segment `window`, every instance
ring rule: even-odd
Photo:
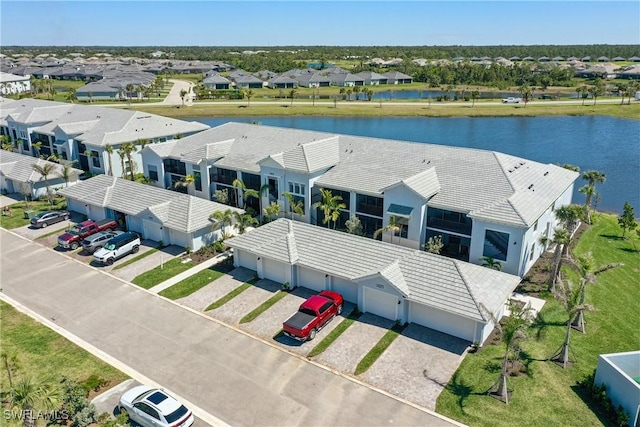
[[[101,168],[101,164],[99,154],[97,151],[91,151],[91,155],[93,167],[100,168]]]
[[[157,166],[153,165],[149,165],[148,168],[149,174],[149,178],[153,181],[157,182],[158,180],[158,173]]]
[[[160,418],[157,411],[150,406],[143,402],[139,402],[135,404],[133,406],[142,412],[158,420],[160,420]]]
[[[408,226],[409,220],[408,218],[400,217],[395,217],[396,225],[398,226],[398,230],[395,231],[394,234],[395,237],[407,238],[408,236]]]
[[[449,231],[456,233],[467,235],[471,235],[472,225],[472,220],[462,213],[429,207],[427,211],[427,227],[432,228]]]
[[[531,247],[530,253],[529,256],[529,260],[532,261],[534,257],[535,247],[535,242],[534,242]]]
[[[24,139],[22,139],[23,151],[29,151],[29,145],[28,140]]]
[[[201,172],[199,171],[194,171],[193,176],[194,176],[195,184],[195,189],[198,191],[202,191],[202,185]]]
[[[538,221],[536,221],[534,225],[533,230],[534,232],[537,231],[538,225]]]
[[[269,178],[268,181],[270,201],[274,201],[279,199],[279,196],[278,183],[277,179],[271,178]]]
[[[289,188],[289,193],[293,194],[294,195],[299,195],[304,196],[306,187],[305,184],[302,184],[293,182],[289,182],[288,184]]]
[[[320,308],[319,312],[322,314],[326,312],[328,310],[333,306],[333,303],[331,302],[327,302]]]
[[[184,163],[178,160],[174,159],[164,159],[163,161],[165,172],[185,176],[186,174],[186,167]]]
[[[508,252],[509,234],[492,230],[485,230],[485,236],[483,254],[484,257],[490,257],[502,261],[506,261]]]
[[[233,185],[233,181],[237,179],[237,171],[219,168],[217,170],[217,175],[215,181],[216,182],[223,184],[228,184],[226,185],[232,186]]]
[[[245,173],[244,171],[242,174],[242,179],[247,189],[252,189],[258,191],[260,190],[261,186],[261,179],[260,175]]]
[[[379,217],[383,217],[383,198],[379,197],[364,195],[360,194],[356,194],[356,210],[357,212],[371,215]]]

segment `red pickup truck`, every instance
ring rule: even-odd
[[[322,291],[320,294],[312,296],[303,303],[302,303],[297,312],[283,323],[283,331],[285,335],[300,341],[313,340],[317,332],[336,316],[342,313],[343,305],[343,297],[338,293],[331,291]]]
[[[100,221],[88,220],[79,223],[58,237],[58,245],[62,248],[76,250],[81,244],[82,240],[89,236],[98,232],[107,230],[114,231],[118,226],[117,221],[110,219],[105,219]]]

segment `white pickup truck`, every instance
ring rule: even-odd
[[[521,98],[519,97],[507,97],[509,98],[502,99],[502,103],[519,103],[521,102]]]

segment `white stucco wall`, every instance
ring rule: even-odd
[[[639,415],[640,407],[640,384],[633,380],[634,377],[640,377],[640,351],[631,352],[599,355],[594,384],[603,384],[607,386],[606,392],[613,402],[614,407],[621,405],[630,416],[629,425],[634,426],[640,423]]]
[[[413,208],[409,220],[407,238],[401,239],[393,236],[393,233],[384,233],[383,240],[394,243],[399,243],[400,245],[416,249],[424,248],[426,232],[426,201],[412,190],[403,185],[398,185],[385,191],[384,196],[384,213],[383,226],[388,225],[390,214],[387,213],[391,204],[394,204]]]

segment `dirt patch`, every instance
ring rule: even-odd
[[[121,382],[122,381],[110,380],[96,388],[89,390],[87,398],[90,400],[99,395],[120,384]]]
[[[225,247],[221,247],[217,249],[212,246],[205,246],[198,250],[189,254],[188,256],[194,264],[199,264],[212,258],[223,253],[227,248]]]

